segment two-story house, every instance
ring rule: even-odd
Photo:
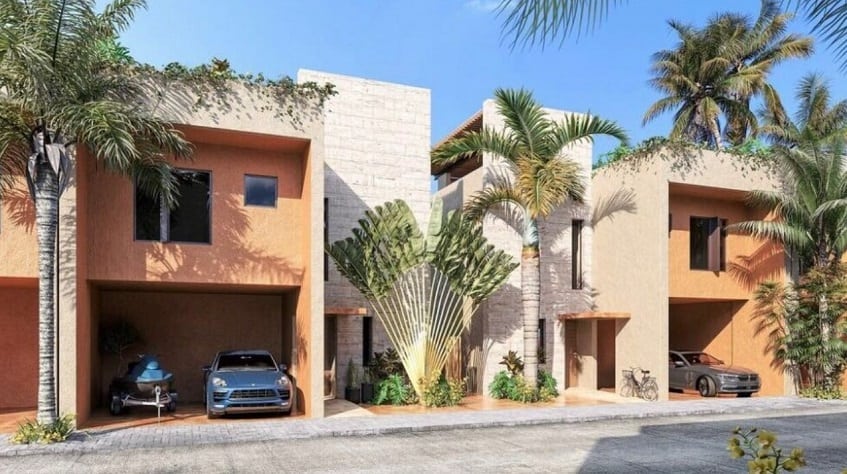
[[[303,114],[298,124],[280,117],[245,91],[230,110],[184,110],[175,121],[195,147],[193,159],[173,163],[179,182],[179,206],[171,209],[145,196],[130,179],[110,173],[80,150],[75,160],[71,182],[61,200],[58,269],[57,379],[59,411],[74,414],[83,426],[94,408],[103,406],[109,382],[137,352],[158,354],[164,366],[174,373],[181,403],[200,403],[204,397],[202,369],[219,350],[265,348],[286,365],[296,381],[299,410],[311,417],[323,417],[323,399],[335,395],[335,361],[363,360],[362,338],[369,334],[370,351],[385,344],[379,324],[371,322],[363,302],[330,266],[323,251],[326,241],[345,237],[366,208],[397,198],[405,198],[422,218],[429,206],[429,90],[311,71],[301,71],[298,80],[334,83],[338,91],[321,114]],[[38,357],[37,256],[33,209],[22,181],[20,188],[4,197],[0,217],[0,347],[5,355],[3,368],[11,395],[0,400],[0,408],[35,407]],[[120,321],[126,321],[139,330],[140,341],[127,349],[123,360],[99,350],[99,329]]]

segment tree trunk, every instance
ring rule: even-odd
[[[528,386],[533,388],[537,387],[538,359],[538,329],[540,306],[540,258],[537,219],[527,218],[524,234],[521,262],[522,315],[523,319],[524,363],[524,377]]]
[[[55,366],[55,325],[54,321],[55,301],[55,286],[56,236],[58,224],[58,177],[43,155],[38,157],[36,168],[36,176],[33,176],[35,192],[36,222],[39,262],[39,371],[37,421],[43,423],[54,423],[57,417]]]

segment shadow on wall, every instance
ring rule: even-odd
[[[4,204],[5,210],[12,224],[18,227],[22,227],[27,233],[32,233],[35,225],[35,208],[34,203],[28,192],[22,188],[9,189],[3,196],[2,200]]]
[[[247,237],[251,228],[250,219],[241,203],[234,196],[214,196],[215,208],[228,218],[215,220],[213,224],[213,240],[211,245],[199,244],[153,244],[147,252],[147,256],[159,265],[147,267],[148,277],[155,280],[168,281],[190,281],[198,279],[215,282],[238,283],[245,277],[274,284],[300,280],[303,274],[303,267],[294,267],[289,260],[270,253],[251,244]],[[185,251],[193,245],[206,245],[206,252]]]
[[[775,245],[770,243],[761,244],[751,255],[736,255],[733,261],[728,264],[728,274],[748,292],[754,292],[762,282],[772,280],[779,277],[784,267],[785,255],[783,251]]]

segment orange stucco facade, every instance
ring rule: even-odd
[[[690,269],[690,217],[717,217],[725,220],[728,225],[744,221],[766,219],[767,215],[746,205],[742,195],[714,188],[709,195],[702,188],[690,189],[685,186],[671,184],[669,198],[670,224],[668,250],[670,308],[669,313],[669,334],[670,350],[704,350],[730,364],[748,368],[758,372],[762,380],[761,395],[776,395],[785,393],[784,373],[781,366],[774,362],[767,332],[758,330],[761,321],[756,316],[756,303],[751,296],[761,282],[786,280],[785,256],[780,246],[745,235],[728,233],[725,238],[725,270],[719,272]]]
[[[313,307],[323,288],[314,288],[316,279],[311,267],[322,251],[323,236],[313,236],[315,215],[322,215],[322,198],[312,196],[315,181],[321,181],[322,156],[308,136],[284,136],[186,125],[182,129],[195,148],[192,159],[173,163],[176,168],[210,171],[210,243],[135,241],[135,190],[132,180],[105,170],[81,149],[77,155],[72,182],[62,199],[60,222],[60,279],[59,392],[60,410],[74,412],[83,426],[92,409],[101,406],[111,376],[117,371],[117,362],[98,351],[99,326],[121,317],[139,329],[143,340],[127,354],[146,352],[160,354],[164,366],[176,374],[182,398],[188,402],[201,400],[202,365],[209,363],[217,350],[266,348],[289,366],[298,388],[298,408],[309,416],[323,414],[314,404],[323,394],[311,394]],[[0,408],[35,406],[37,383],[37,250],[34,226],[34,211],[22,184],[5,198],[0,216],[0,339],[4,352],[15,354],[3,364],[4,373],[15,373],[15,396],[0,400]],[[245,175],[277,177],[277,199],[273,207],[247,206],[244,201]]]

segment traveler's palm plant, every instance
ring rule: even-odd
[[[480,226],[455,211],[444,215],[440,199],[434,202],[426,235],[422,232],[406,202],[398,200],[366,212],[352,236],[328,246],[327,251],[339,270],[371,303],[389,338],[396,349],[419,398],[423,396],[424,384],[436,380],[447,362],[447,358],[481,302],[501,286],[516,266],[511,257],[487,243]]]
[[[538,352],[538,328],[540,297],[540,240],[538,230],[538,221],[548,216],[558,207],[568,201],[581,202],[585,191],[584,179],[579,164],[565,157],[568,148],[585,140],[591,141],[595,135],[608,135],[623,141],[627,139],[625,132],[614,123],[591,116],[570,115],[560,122],[551,120],[528,91],[498,89],[495,94],[498,109],[505,122],[505,130],[498,131],[487,127],[478,132],[470,132],[445,143],[432,153],[432,163],[439,166],[449,164],[464,158],[479,159],[482,153],[491,153],[507,171],[473,196],[465,206],[465,213],[472,219],[479,220],[488,212],[499,206],[505,205],[517,210],[523,219],[521,267],[522,311],[523,324],[525,377],[529,386],[534,387],[537,380]]]
[[[124,71],[123,50],[115,47],[114,39],[131,21],[135,12],[144,5],[143,0],[113,0],[98,12],[94,0],[2,0],[0,4],[0,122],[0,191],[7,191],[25,177],[35,205],[39,261],[39,380],[37,420],[50,425],[56,420],[56,391],[54,375],[54,287],[59,198],[69,181],[71,161],[78,147],[86,149],[85,157],[98,161],[103,168],[123,175],[136,177],[140,186],[153,196],[172,202],[175,187],[166,156],[185,157],[191,153],[190,146],[170,124],[157,118],[147,99],[154,93],[147,83]]]

